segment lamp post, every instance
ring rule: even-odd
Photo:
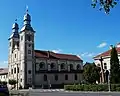
[[[109,93],[111,91],[110,88],[110,71],[109,69],[108,80],[108,85]]]
[[[17,91],[18,89],[18,81],[19,83],[18,78],[18,73],[19,69],[18,68],[18,63],[17,66],[17,70],[16,68],[17,74]]]
[[[48,82],[49,90],[51,88],[51,84],[49,79]]]

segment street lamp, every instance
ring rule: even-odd
[[[109,69],[108,80],[108,87],[110,93],[110,71]]]

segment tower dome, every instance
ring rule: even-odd
[[[18,24],[15,22],[12,27],[12,29],[14,29],[18,30],[19,28]]]
[[[28,10],[27,8],[26,13],[24,16],[24,25],[28,25],[31,26],[30,21],[31,23],[31,17],[28,12]]]
[[[29,13],[28,14],[28,9],[27,9],[23,19],[24,20],[24,24],[22,28],[21,27],[21,32],[25,30],[29,30],[30,31],[35,32],[32,27],[31,24],[31,17]]]
[[[19,38],[19,34],[18,31],[19,27],[17,23],[16,22],[18,20],[15,20],[15,23],[12,25],[12,34],[9,39],[14,38]]]
[[[24,16],[24,21],[31,21],[31,17],[28,13],[28,11]]]

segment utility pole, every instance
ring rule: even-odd
[[[18,89],[18,70],[19,72],[18,67],[18,63],[17,66],[17,91]]]
[[[105,81],[104,77],[103,64],[103,60],[102,55],[99,60],[101,63],[101,67],[102,79],[102,83],[106,82]]]
[[[110,71],[109,69],[108,81],[108,85],[109,93],[111,91],[110,88]]]

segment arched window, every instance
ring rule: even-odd
[[[44,81],[47,81],[47,75],[44,75]]]
[[[52,70],[55,66],[54,62],[53,64],[52,62],[50,66],[51,68]]]
[[[100,67],[100,64],[98,62],[97,66]]]
[[[63,62],[61,65],[61,69],[64,69],[65,68],[65,64]]]
[[[77,70],[80,70],[81,68],[80,64],[77,65]]]
[[[58,75],[55,75],[55,79],[57,82],[58,78]]]
[[[70,64],[70,70],[73,70],[73,64]]]
[[[39,67],[40,68],[44,68],[45,64],[44,62],[40,62]]]

